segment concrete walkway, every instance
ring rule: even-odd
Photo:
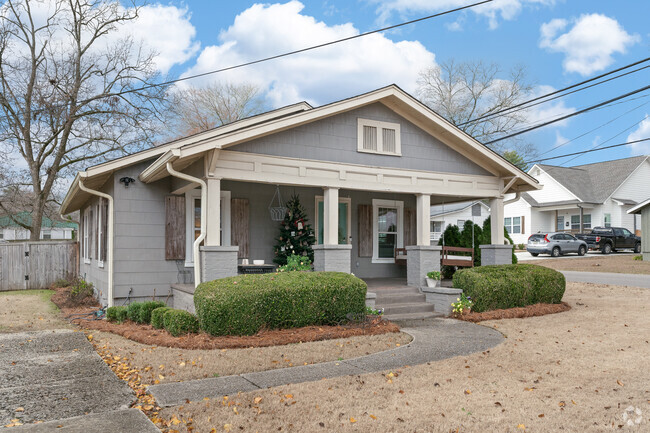
[[[601,272],[589,272],[567,271],[559,271],[565,275],[566,280],[572,282],[583,282],[610,285],[629,286],[644,288],[650,288],[650,275],[636,274],[607,273]]]
[[[407,365],[411,366],[486,350],[502,342],[504,337],[496,330],[466,322],[450,319],[435,318],[407,322],[402,331],[414,336],[410,344],[390,350],[352,359],[230,376],[156,385],[151,386],[147,389],[155,398],[159,406],[174,406],[185,402],[217,397],[271,387],[312,381],[348,375],[357,375],[401,368]]]
[[[31,432],[60,431],[75,432],[79,431],[106,432],[126,431],[153,432],[160,431],[138,410],[139,415],[128,408],[136,400],[133,391],[125,382],[117,378],[96,352],[83,333],[70,330],[47,331],[0,334],[0,425],[13,424],[15,419],[24,425],[18,430]],[[37,421],[45,422],[42,424],[29,424]],[[139,427],[135,430],[131,429],[132,424]],[[74,417],[80,417],[73,422]],[[85,428],[79,429],[79,424]]]

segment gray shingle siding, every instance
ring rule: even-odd
[[[228,148],[230,150],[271,155],[374,166],[481,175],[492,175],[485,170],[380,103],[370,105],[257,139]],[[397,123],[401,124],[401,157],[357,152],[357,138],[358,118]]]

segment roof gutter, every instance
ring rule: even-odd
[[[190,182],[199,184],[201,191],[201,210],[200,233],[193,244],[194,277],[195,288],[200,284],[201,280],[200,255],[199,248],[201,242],[205,239],[206,233],[207,201],[207,186],[204,180],[176,171],[172,165],[172,160],[166,162],[166,168],[169,174],[173,176]]]
[[[113,244],[114,238],[113,234],[114,230],[113,201],[113,197],[108,194],[85,187],[81,178],[78,178],[78,186],[80,190],[85,192],[108,200],[107,241],[107,259],[108,263],[107,270],[108,274],[107,303],[108,308],[113,306],[114,280],[114,274],[113,270],[114,260],[114,249]],[[87,230],[85,226],[83,230]]]

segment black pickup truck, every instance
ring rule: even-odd
[[[628,230],[624,228],[612,227],[595,227],[590,234],[577,234],[576,237],[586,242],[590,250],[599,250],[604,254],[608,254],[614,251],[625,249],[630,249],[637,253],[641,252],[641,238],[633,234]]]

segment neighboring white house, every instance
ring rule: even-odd
[[[441,236],[448,225],[457,225],[461,230],[467,220],[471,220],[476,224],[482,226],[484,221],[490,216],[490,209],[483,201],[472,201],[468,202],[463,202],[431,206],[430,211],[430,237],[432,241],[437,241]]]
[[[640,216],[628,215],[627,211],[650,195],[650,156],[639,156],[629,158],[571,167],[563,167],[540,164],[536,164],[527,172],[537,179],[544,188],[540,190],[521,193],[521,198],[515,202],[504,206],[504,225],[515,243],[525,243],[531,234],[539,232],[562,231],[574,233],[588,231],[593,227],[624,227],[640,235],[641,227]],[[505,197],[507,201],[515,196],[511,194]]]
[[[31,215],[27,212],[21,212],[12,216],[4,216],[0,217],[0,240],[8,241],[21,240],[30,240],[30,231],[17,224],[16,221],[17,220],[26,225],[31,225]],[[40,240],[70,240],[74,238],[73,234],[78,228],[78,223],[71,221],[56,221],[47,217],[43,217],[42,226],[40,236]]]

